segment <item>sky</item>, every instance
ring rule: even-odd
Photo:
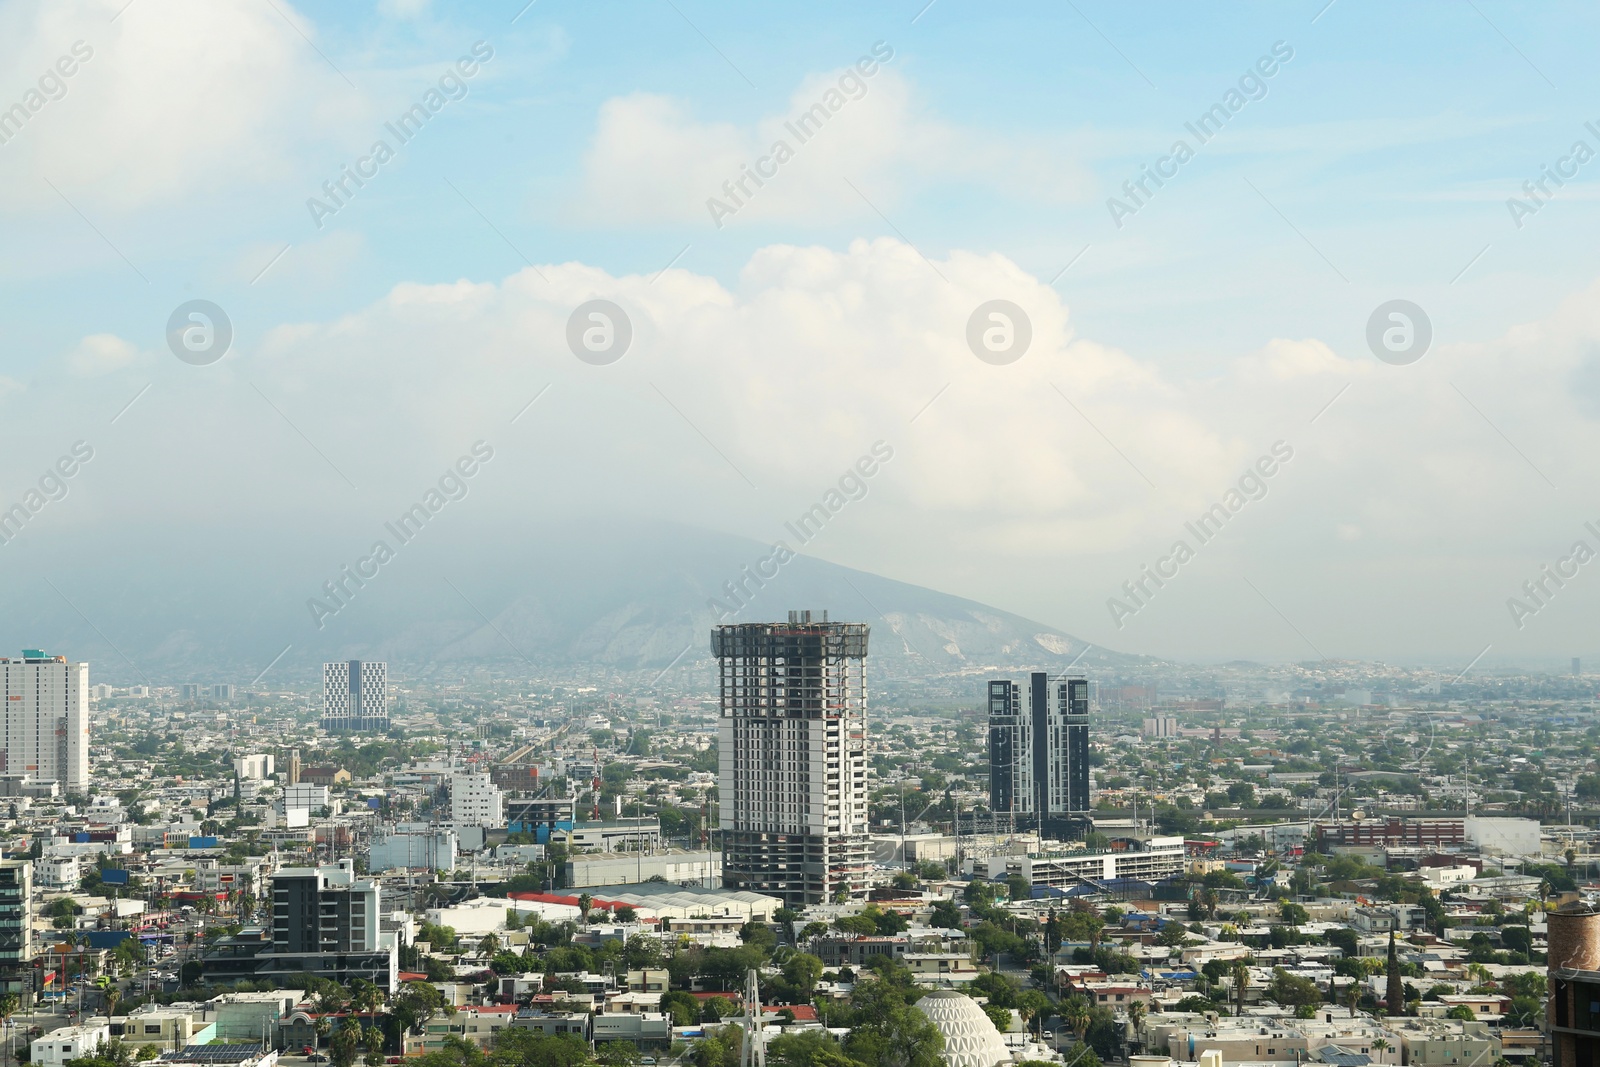
[[[794,546],[785,526],[819,505],[831,519],[805,553],[1012,610],[1114,650],[1190,660],[1359,658],[1461,667],[1600,657],[1600,483],[1590,458],[1600,440],[1600,316],[1595,312],[1600,76],[1587,52],[1600,12],[1576,3],[1300,3],[1139,6],[1104,3],[713,4],[702,0],[313,3],[282,0],[0,0],[0,508],[27,507],[28,523],[0,547],[0,568],[21,572],[52,537],[97,538],[130,569],[182,565],[147,547],[198,526],[238,539],[240,569],[277,530],[327,542],[327,566],[299,583],[312,588],[464,461],[459,528],[487,543],[551,513],[665,521]],[[98,591],[66,576],[75,611],[92,621]]]

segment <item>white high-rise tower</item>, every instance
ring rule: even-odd
[[[330,732],[386,733],[390,726],[387,691],[387,664],[383,662],[369,662],[352,660],[324,664],[324,707],[321,726]]]
[[[29,775],[33,780],[56,780],[64,793],[86,794],[89,784],[89,732],[87,662],[69,663],[65,656],[48,656],[40,650],[24,650],[20,658],[0,658],[0,684],[5,694],[5,710],[0,719],[0,773]]]

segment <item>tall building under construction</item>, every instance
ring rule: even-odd
[[[866,774],[866,660],[869,626],[813,619],[811,611],[789,612],[789,622],[721,625],[712,630],[712,650],[719,662],[720,692],[719,755],[719,804],[724,886],[777,895],[793,906],[824,902],[863,889],[870,859]]]

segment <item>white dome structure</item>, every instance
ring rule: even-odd
[[[993,1067],[997,1064],[1010,1064],[1011,1056],[995,1024],[975,1000],[954,990],[938,990],[929,993],[917,1002],[916,1006],[943,1035],[945,1043],[943,1057],[948,1067]]]

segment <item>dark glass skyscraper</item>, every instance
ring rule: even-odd
[[[1019,687],[1009,680],[995,680],[988,683],[988,713],[990,780],[990,810],[998,816],[1030,815],[1033,809],[1031,722],[1022,712]]]
[[[1052,702],[1048,674],[1036,671],[1029,676],[1027,709],[1021,707],[1021,688],[1007,678],[988,682],[988,712],[991,812],[1017,829],[1037,829],[1049,838],[1076,838],[1086,830],[1085,819],[1090,807],[1089,742],[1089,695],[1087,679],[1071,678],[1058,683]]]
[[[1058,708],[1065,747],[1065,758],[1058,761],[1063,768],[1065,781],[1065,812],[1075,816],[1090,811],[1089,738],[1089,688],[1087,679],[1073,678],[1060,683],[1058,695]]]

